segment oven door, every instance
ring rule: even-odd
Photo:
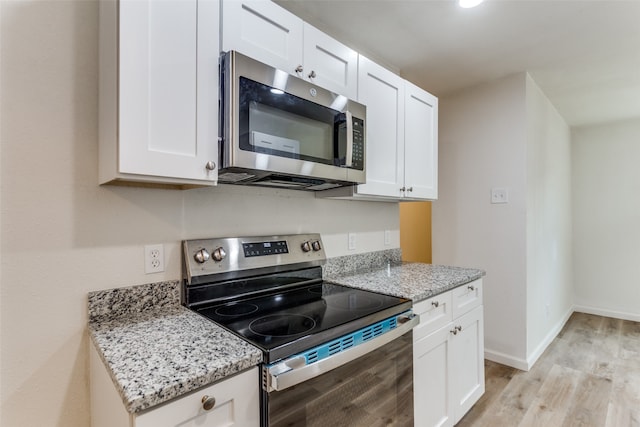
[[[351,426],[379,426],[412,427],[414,423],[413,414],[413,401],[412,332],[409,331],[381,346],[347,363],[313,378],[279,391],[262,391],[262,427],[271,427],[298,426],[302,427]]]

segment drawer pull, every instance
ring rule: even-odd
[[[468,288],[470,291],[474,291],[475,290],[475,286],[471,285],[469,285]]]
[[[206,395],[202,397],[202,406],[205,411],[209,411],[214,408],[216,401],[214,397],[210,397]]]
[[[437,301],[432,301],[432,305],[437,308],[439,306],[439,302]]]

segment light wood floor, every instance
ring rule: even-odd
[[[640,426],[640,323],[578,313],[574,313],[561,332],[528,373],[489,361],[485,361],[486,391],[484,395],[456,427],[477,426],[497,427],[510,426],[531,426],[540,427],[571,426],[616,427]]]

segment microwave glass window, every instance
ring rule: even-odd
[[[258,147],[272,151],[285,151],[298,159],[300,155],[329,160],[333,160],[333,125],[297,115],[271,106],[252,101],[249,105],[249,142],[254,148]]]
[[[239,130],[240,148],[249,151],[334,165],[339,157],[338,151],[343,151],[346,130],[343,113],[278,90],[240,76]]]

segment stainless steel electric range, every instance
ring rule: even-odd
[[[261,387],[261,426],[345,426],[364,425],[413,426],[412,339],[411,330],[420,320],[411,311],[411,300],[343,286],[323,280],[321,265],[327,260],[319,233],[261,237],[223,238],[188,240],[183,242],[185,277],[183,289],[183,299],[186,306],[213,321],[262,350],[264,360],[257,386]]]

